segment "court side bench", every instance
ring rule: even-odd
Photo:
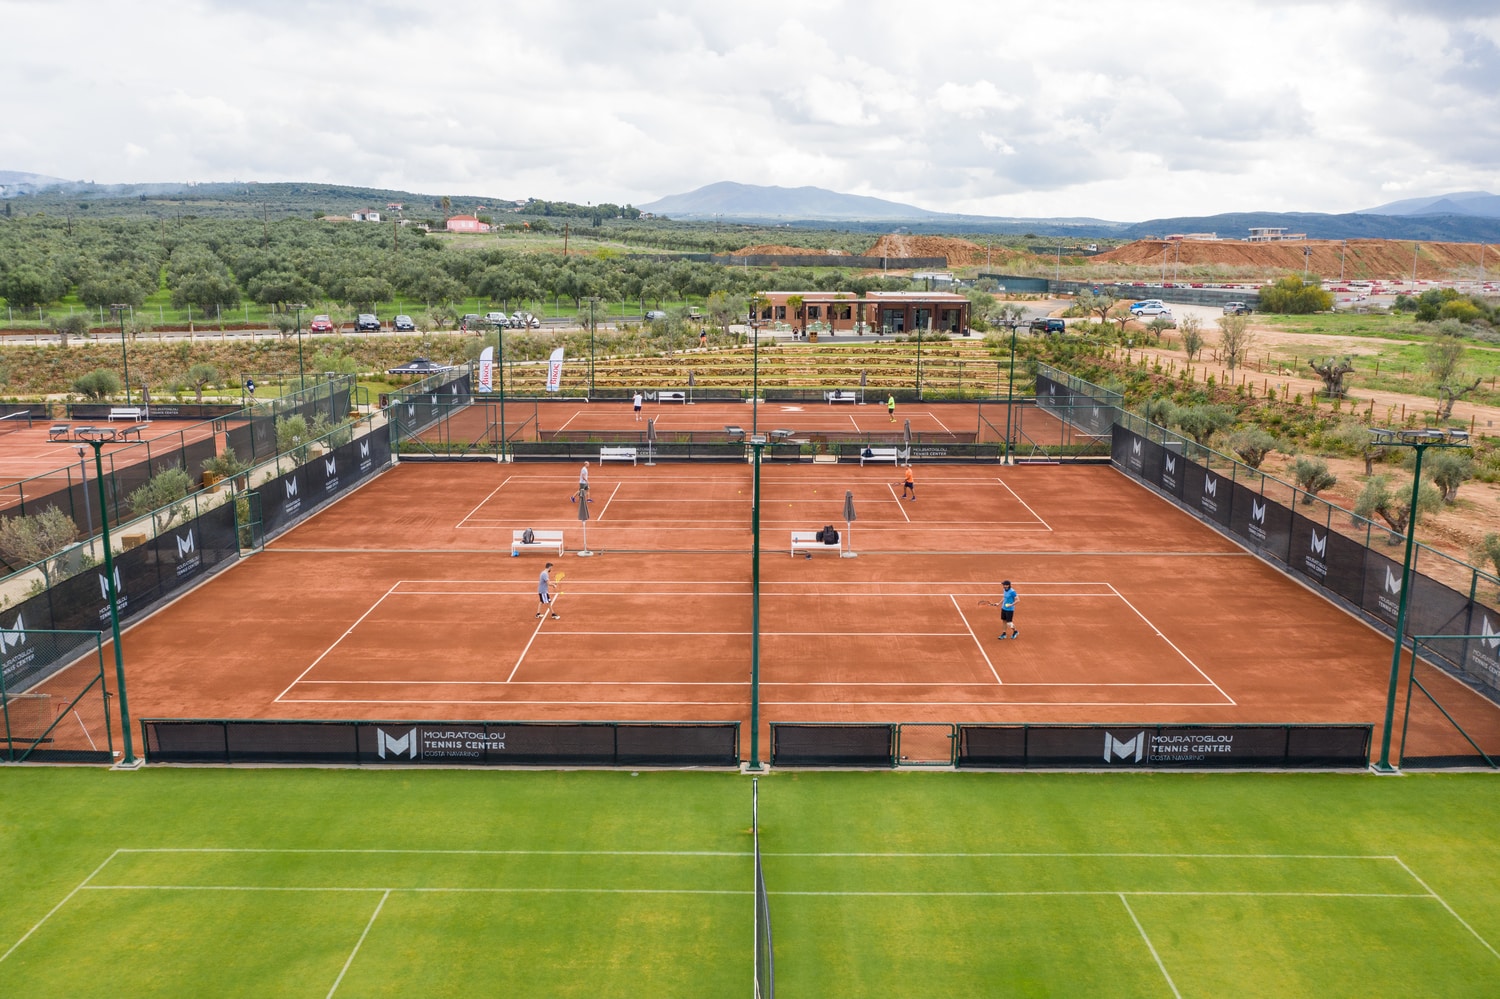
[[[869,447],[860,450],[860,464],[864,465],[868,462],[889,462],[893,464],[899,463],[898,448],[894,447]]]
[[[527,543],[522,540],[524,530],[514,530],[511,549],[512,554],[516,555],[523,551],[533,550],[554,551],[559,557],[565,554],[563,531],[533,530],[533,542]]]
[[[818,550],[840,552],[842,545],[837,542],[829,544],[818,539],[816,531],[792,531],[790,535],[791,542],[790,553],[793,557],[800,551],[808,551]]]
[[[601,465],[607,460],[629,461],[635,465],[637,461],[637,447],[613,447],[605,446],[600,448],[599,461]]]
[[[851,390],[830,390],[823,393],[826,402],[831,405],[837,403],[850,403],[852,404],[857,402],[857,393]]]
[[[669,402],[686,403],[686,392],[677,390],[668,390],[666,391],[659,391],[656,396],[656,401],[659,403]]]
[[[139,407],[112,407],[109,411],[107,418],[108,422],[112,422],[117,419],[128,419],[134,422],[140,422],[142,419],[142,409]]]

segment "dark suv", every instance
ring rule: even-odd
[[[1060,318],[1042,318],[1033,319],[1030,327],[1033,333],[1039,332],[1046,334],[1061,334],[1067,332],[1064,320]]]
[[[359,314],[356,321],[356,331],[379,331],[381,328],[381,323],[377,316],[373,314]]]

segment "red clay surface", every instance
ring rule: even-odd
[[[1392,643],[1107,466],[917,466],[918,501],[901,501],[898,473],[890,467],[783,465],[762,468],[760,644],[761,721],[996,722],[1374,723],[1382,720]],[[403,464],[128,631],[123,643],[132,711],[138,717],[536,720],[547,719],[748,720],[751,664],[751,467],[736,464],[591,467],[590,559],[578,557],[586,527],[577,520],[575,465]],[[542,554],[508,555],[512,530],[563,529],[569,551],[555,565],[558,620],[534,618]],[[844,491],[855,494],[854,558],[789,556],[788,533],[842,522]],[[1492,751],[1500,746],[1500,709],[1444,677],[1445,702]],[[1467,745],[1431,710],[1414,715],[1410,752],[1464,751]],[[1002,578],[1017,585],[1020,640],[999,641],[998,610],[978,603],[999,598]]]
[[[55,442],[48,439],[49,421],[37,419],[31,428],[0,431],[0,511],[20,503],[19,491],[8,487],[24,480],[27,496],[64,488],[80,479],[78,447],[84,446],[89,481],[94,475],[93,446],[71,439]],[[154,421],[142,431],[140,440],[106,442],[102,450],[106,474],[115,466],[147,461],[148,457],[214,436],[222,437],[222,432],[214,435],[214,421]],[[125,422],[58,420],[73,427],[93,426],[120,431],[132,425]],[[230,421],[227,425],[233,426],[244,421]]]

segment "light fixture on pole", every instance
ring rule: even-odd
[[[128,304],[114,304],[109,306],[112,315],[118,318],[120,333],[122,353],[122,364],[127,406],[131,405],[130,382],[128,368],[128,356],[126,346],[126,333],[124,319],[127,310],[131,308]]]
[[[1468,434],[1462,431],[1431,428],[1414,430],[1371,429],[1374,442],[1381,446],[1410,447],[1416,452],[1412,491],[1406,527],[1405,545],[1389,683],[1380,758],[1373,768],[1377,773],[1393,773],[1397,771],[1390,762],[1390,747],[1399,679],[1402,638],[1409,601],[1409,589],[1423,455],[1428,448],[1464,448],[1469,446]]]
[[[299,391],[305,390],[305,379],[300,318],[301,311],[305,310],[309,306],[300,304],[289,304],[288,307],[293,308],[296,314],[296,333],[298,348],[299,370]]]
[[[124,758],[119,766],[125,768],[136,768],[142,763],[134,755],[123,662],[123,655],[119,619],[119,596],[111,547],[102,461],[102,445],[113,431],[80,430],[79,434],[94,448],[105,569],[105,595],[108,602],[116,669],[116,681],[122,727]]]

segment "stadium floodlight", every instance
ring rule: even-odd
[[[1411,497],[1408,512],[1397,615],[1395,624],[1394,641],[1380,758],[1373,766],[1374,772],[1388,774],[1397,772],[1389,760],[1395,705],[1399,680],[1402,638],[1409,601],[1410,580],[1421,478],[1423,455],[1428,448],[1462,448],[1470,446],[1467,432],[1442,428],[1398,429],[1371,428],[1370,432],[1374,443],[1381,446],[1412,448],[1416,454]]]
[[[113,431],[80,429],[77,435],[91,444],[94,450],[105,567],[105,594],[108,604],[115,658],[117,691],[121,718],[124,758],[119,766],[129,769],[139,767],[142,762],[134,756],[124,671],[122,644],[119,619],[119,596],[110,540],[107,505],[102,464],[102,447],[106,440],[114,439]]]

